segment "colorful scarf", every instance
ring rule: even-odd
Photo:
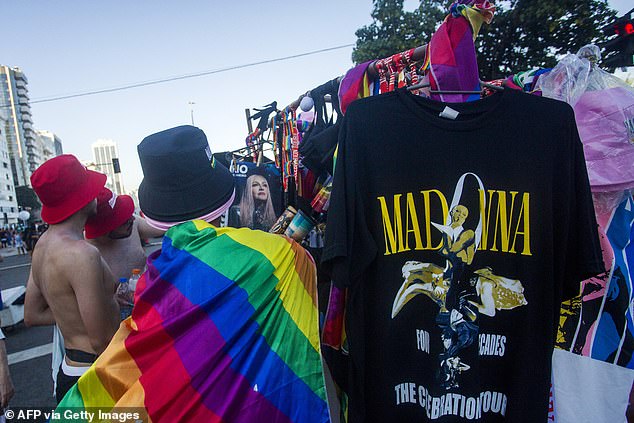
[[[495,6],[487,0],[461,0],[452,4],[449,15],[434,34],[427,46],[426,60],[423,67],[428,73],[432,90],[456,90],[465,91],[480,90],[478,69],[474,42],[483,22],[490,23],[495,11]],[[461,102],[479,98],[479,95],[458,94],[433,94],[432,98],[442,101],[451,102]]]
[[[342,79],[339,86],[338,92],[340,107],[343,115],[346,111],[349,104],[358,99],[370,96],[371,94],[369,87],[369,79],[367,76],[367,69],[374,61],[367,61],[348,70],[346,74]]]
[[[320,355],[315,266],[311,257],[296,243],[284,237],[248,229],[218,228],[198,219],[179,225],[167,231],[161,250],[149,256],[147,270],[138,283],[132,317],[125,320],[105,351],[60,403],[58,410],[70,407],[85,409],[96,407],[114,412],[122,407],[139,407],[155,422],[328,422],[329,417]]]

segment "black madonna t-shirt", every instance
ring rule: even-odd
[[[568,104],[508,90],[472,103],[444,104],[410,94],[404,90],[356,101],[349,107],[342,123],[332,196],[328,219],[324,260],[336,284],[350,288],[346,313],[350,356],[350,372],[348,379],[350,421],[407,422],[546,422],[552,354],[560,301],[578,293],[580,281],[603,270],[583,152],[572,111]]]

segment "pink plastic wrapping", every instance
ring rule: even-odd
[[[574,107],[578,130],[583,144],[592,192],[610,192],[628,190],[634,188],[634,89],[617,77],[601,69],[595,63],[600,59],[598,46],[585,46],[575,55],[567,54],[549,74],[541,77],[538,83],[544,96],[568,102]]]

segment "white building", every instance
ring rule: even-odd
[[[58,155],[63,154],[62,149],[62,145],[61,141],[57,135],[50,131],[46,130],[36,130],[37,138],[38,142],[37,143],[39,157],[39,161],[38,166],[45,162],[47,160]]]
[[[10,164],[10,158],[8,150],[6,135],[6,129],[8,125],[6,109],[0,107],[0,227],[18,223],[18,212],[19,212],[13,179],[13,175]]]
[[[6,121],[4,129],[13,177],[16,186],[30,186],[30,175],[37,166],[39,160],[36,142],[36,134],[33,128],[27,85],[28,81],[25,75],[19,68],[0,65],[0,105],[6,112]]]
[[[117,144],[113,140],[105,139],[101,139],[92,144],[93,158],[94,162],[92,168],[107,175],[108,179],[106,185],[110,190],[119,195],[125,194],[122,180],[122,176],[120,172],[116,173],[114,168],[113,159],[118,161],[119,157]]]

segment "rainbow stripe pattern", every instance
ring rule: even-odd
[[[148,257],[148,267],[138,284],[132,316],[123,322],[107,349],[58,405],[58,411],[70,407],[84,409],[95,407],[115,411],[120,407],[141,407],[152,422],[328,422],[329,416],[320,354],[315,265],[309,254],[293,241],[283,237],[249,229],[218,228],[198,219],[170,228],[164,239],[162,249]]]

